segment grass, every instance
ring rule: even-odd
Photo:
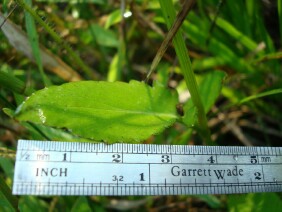
[[[203,136],[205,140],[206,144],[211,145],[210,133],[208,128],[207,121],[205,113],[203,104],[198,90],[198,87],[191,63],[186,46],[185,47],[185,42],[181,34],[181,31],[178,31],[173,39],[173,43],[175,47],[176,54],[177,54],[180,65],[186,84],[191,96],[193,102],[197,109],[198,117],[198,123],[199,131]],[[176,19],[175,9],[172,1],[165,1],[159,0],[161,7],[168,28],[172,27],[173,23]]]

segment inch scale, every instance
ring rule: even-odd
[[[13,189],[13,194],[18,195],[173,195],[196,194],[217,194],[263,192],[282,192],[282,147],[234,147],[200,146],[163,145],[143,144],[107,144],[43,141],[19,140],[17,150]]]

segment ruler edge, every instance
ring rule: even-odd
[[[31,140],[19,139],[17,145],[17,151],[18,149],[18,148],[23,146],[22,142],[35,143],[41,143],[43,142],[49,144],[70,144],[75,146],[84,145],[102,146],[113,147],[118,146],[116,147],[123,146],[136,146],[134,145],[140,146],[163,147],[173,147],[177,148],[177,147],[194,149],[198,148],[203,149],[207,148],[208,149],[215,149],[219,150],[226,149],[233,149],[242,150],[240,149],[248,150],[252,150],[254,151],[249,151],[242,154],[235,152],[228,152],[228,154],[237,154],[244,155],[254,153],[252,154],[257,154],[261,155],[263,154],[259,154],[256,150],[260,149],[261,150],[270,150],[274,149],[275,150],[279,149],[279,153],[275,151],[275,154],[271,154],[278,156],[278,155],[282,155],[282,146],[280,147],[276,147],[254,146],[218,146],[196,145],[188,145],[166,144],[158,144],[128,143],[117,143],[109,144],[102,142],[93,143],[89,142],[80,142],[76,141],[72,142],[64,141],[36,140]],[[123,152],[123,148],[119,151],[117,147],[117,152]],[[83,151],[81,147],[81,152],[87,152],[87,150]],[[54,149],[50,149],[48,150],[44,150],[47,151],[51,151]],[[207,153],[212,154],[212,151]],[[171,153],[172,155],[172,152],[165,152],[167,153]],[[16,154],[17,156],[18,152],[18,150]],[[19,149],[19,150],[23,149],[24,148]],[[31,150],[33,149],[28,149]],[[67,151],[69,150],[64,150]],[[162,153],[164,152],[159,152]]]

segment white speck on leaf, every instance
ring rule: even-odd
[[[40,119],[43,125],[46,121],[46,117],[45,117],[42,109],[38,109],[38,114]]]

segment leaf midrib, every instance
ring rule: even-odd
[[[122,113],[133,114],[148,115],[162,117],[173,118],[177,119],[178,117],[177,115],[169,113],[150,112],[144,111],[129,110],[121,109],[103,109],[88,107],[80,107],[70,106],[66,106],[65,109],[78,109],[82,110],[86,109],[94,111],[100,111],[111,112]],[[39,108],[42,108],[42,104],[41,107]],[[46,107],[48,107],[47,105]]]

